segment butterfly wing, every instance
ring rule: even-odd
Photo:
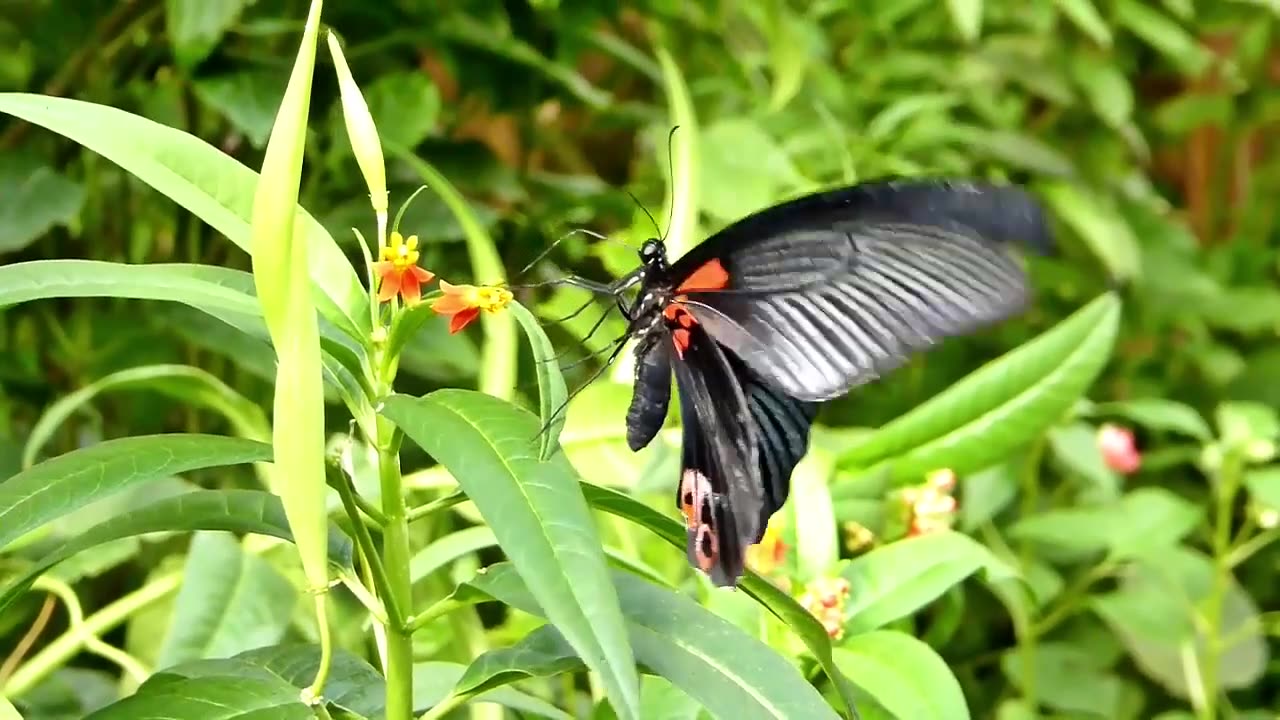
[[[694,324],[673,363],[683,424],[682,473],[677,499],[687,524],[689,562],[709,575],[716,585],[733,586],[742,573],[745,547],[757,541],[762,533],[761,518],[767,495],[758,475],[758,446],[746,395],[722,349],[698,326]]]
[[[706,331],[770,384],[798,400],[819,401],[836,397],[901,365],[910,355],[951,336],[967,333],[1015,314],[1026,305],[1029,295],[1025,274],[1008,249],[1017,240],[1047,252],[1052,242],[1039,204],[1018,188],[934,180],[875,182],[808,196],[760,212],[725,228],[679,260],[671,269],[689,308]]]

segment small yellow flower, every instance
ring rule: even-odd
[[[443,295],[432,304],[432,308],[436,313],[451,317],[449,330],[451,334],[459,332],[477,317],[481,310],[491,313],[495,313],[505,308],[513,298],[511,291],[505,288],[493,286],[453,285],[441,279],[440,286]]]
[[[380,289],[377,298],[378,302],[386,302],[399,294],[409,306],[415,304],[421,299],[421,285],[433,279],[435,274],[416,266],[421,253],[417,250],[419,241],[417,236],[413,235],[406,239],[397,231],[392,231],[387,245],[381,249],[380,261],[375,264],[375,270],[380,279]]]

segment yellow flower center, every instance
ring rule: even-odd
[[[467,304],[473,307],[490,312],[495,312],[502,309],[512,300],[513,296],[511,292],[505,288],[497,287],[475,287],[467,290],[466,297]]]
[[[409,267],[417,264],[420,254],[417,248],[419,240],[415,234],[406,239],[397,231],[393,231],[390,235],[388,245],[382,249],[381,256],[382,260],[392,262],[397,270],[404,271]]]

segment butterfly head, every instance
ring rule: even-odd
[[[665,269],[667,265],[667,259],[665,246],[662,240],[655,238],[648,238],[641,246],[639,250],[639,256],[641,261],[646,267],[651,268],[655,267]]]

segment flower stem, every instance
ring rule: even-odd
[[[398,455],[399,437],[397,428],[387,419],[379,415],[376,420],[379,475],[384,517],[382,562],[387,584],[387,596],[384,600],[390,616],[398,618],[387,627],[385,720],[411,720],[413,711],[412,684],[412,634],[406,626],[400,613],[411,608],[410,551],[407,516]],[[397,608],[393,615],[391,607]]]
[[[1204,651],[1199,663],[1202,691],[1202,701],[1197,709],[1197,717],[1213,720],[1217,717],[1217,704],[1219,693],[1218,667],[1225,644],[1222,637],[1222,622],[1223,608],[1232,577],[1232,530],[1233,506],[1244,468],[1244,459],[1238,451],[1231,450],[1226,453],[1214,487],[1215,511],[1212,532],[1212,549],[1214,573],[1212,587],[1204,605],[1204,621],[1205,634]]]

